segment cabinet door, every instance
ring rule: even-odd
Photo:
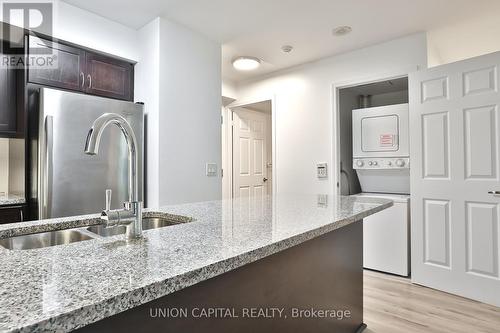
[[[133,79],[134,71],[133,64],[128,62],[93,53],[87,52],[86,55],[86,76],[85,91],[90,94],[132,101],[133,99]]]
[[[0,224],[19,222],[23,222],[25,213],[24,208],[23,206],[15,206],[17,207],[12,207],[0,208]]]
[[[85,53],[83,50],[33,36],[29,36],[29,55],[35,55],[45,51],[50,50],[57,56],[57,62],[55,68],[29,68],[28,77],[29,82],[36,83],[43,85],[78,91],[82,91],[84,83],[85,63]]]
[[[0,136],[11,136],[15,134],[17,129],[16,85],[16,70],[4,66],[0,66]]]

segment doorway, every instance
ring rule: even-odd
[[[223,140],[223,167],[225,171],[223,177],[223,195],[225,199],[243,197],[261,197],[267,195],[272,195],[274,182],[273,165],[273,104],[271,99],[257,102],[232,106],[227,109],[225,116],[222,136]]]
[[[394,201],[394,206],[364,219],[363,228],[363,268],[406,277],[410,276],[410,177],[408,77],[400,77],[338,88],[338,121],[337,136],[339,144],[338,167],[339,171],[338,190],[341,194],[377,198],[382,197]]]
[[[338,147],[338,163],[337,190],[340,195],[349,195],[358,194],[365,191],[361,185],[359,177],[360,175],[353,163],[353,110],[367,109],[404,104],[408,104],[408,78],[405,76],[366,83],[362,83],[352,86],[343,87],[338,89],[338,106],[337,113],[338,125],[336,128]],[[398,177],[384,177],[382,188],[370,192],[393,193],[400,193],[389,188],[384,190],[384,186],[388,186],[386,181],[395,178],[395,181],[400,181]]]

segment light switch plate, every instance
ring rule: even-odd
[[[328,178],[328,176],[327,163],[321,163],[317,164],[317,178],[320,179],[324,179]]]
[[[206,176],[212,177],[217,176],[217,164],[215,163],[206,163]]]
[[[317,199],[318,207],[328,207],[328,195],[326,194],[318,194]]]

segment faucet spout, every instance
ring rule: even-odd
[[[122,210],[112,211],[108,209],[102,212],[102,218],[106,224],[111,226],[125,222],[129,224],[127,236],[133,238],[138,238],[142,236],[142,202],[139,202],[138,177],[138,161],[137,142],[136,137],[132,128],[125,118],[115,113],[105,113],[96,119],[89,131],[86,139],[84,152],[88,155],[97,155],[99,151],[99,146],[103,132],[108,125],[113,124],[119,127],[125,138],[128,149],[128,202],[124,203],[125,208]]]
[[[115,113],[106,113],[96,119],[89,131],[86,139],[84,152],[88,155],[97,155],[99,151],[99,146],[103,132],[108,125],[113,124],[120,128],[125,138],[128,149],[128,176],[129,202],[134,202],[138,201],[138,164],[137,141],[132,128],[125,118]]]

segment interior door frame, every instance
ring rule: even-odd
[[[277,147],[276,142],[276,99],[275,95],[270,95],[272,96],[259,98],[236,101],[230,104],[224,108],[224,118],[223,125],[226,132],[226,144],[224,148],[226,155],[226,165],[223,165],[224,173],[222,182],[222,186],[228,188],[230,192],[230,198],[234,198],[233,185],[233,143],[232,120],[232,114],[234,109],[261,102],[270,101],[271,103],[271,136],[272,140],[271,144],[272,148],[272,190],[273,196],[276,192],[277,186],[276,157]],[[222,198],[225,199],[230,199],[228,198]]]
[[[333,192],[336,195],[340,195],[340,183],[341,179],[340,168],[340,114],[339,110],[340,106],[339,102],[340,102],[339,94],[341,89],[349,88],[361,85],[374,83],[382,81],[401,78],[408,77],[411,72],[420,70],[420,66],[411,66],[389,72],[385,72],[364,77],[360,77],[349,80],[335,82],[331,84],[331,102],[332,124],[332,128],[333,128],[331,140],[332,144],[332,150],[331,154],[332,158]]]

